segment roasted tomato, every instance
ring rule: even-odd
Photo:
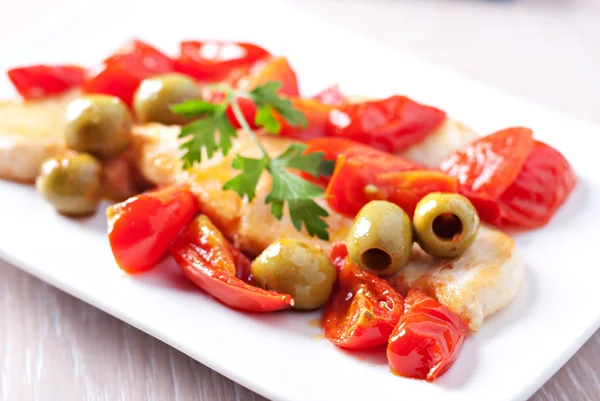
[[[323,159],[331,162],[335,162],[339,156],[344,155],[351,157],[360,157],[369,158],[373,160],[379,159],[376,168],[380,171],[384,163],[386,167],[381,171],[404,171],[414,169],[423,169],[425,167],[411,161],[382,152],[363,144],[348,139],[328,137],[323,137],[310,140],[306,143],[307,147],[304,154],[320,152],[324,153]],[[304,178],[316,184],[326,186],[329,182],[333,173],[333,168],[328,175],[323,175],[317,180],[307,174],[303,174]]]
[[[536,141],[531,152],[527,158],[519,175],[510,187],[500,196],[499,201],[502,206],[504,219],[503,223],[507,225],[515,225],[523,227],[533,228],[545,225],[564,202],[575,187],[577,181],[574,171],[564,156],[553,148],[541,142]]]
[[[546,224],[576,186],[575,174],[568,162],[559,152],[544,143],[533,140],[533,135],[530,129],[517,127],[500,131],[482,138],[474,142],[450,156],[439,165],[441,170],[459,179],[461,192],[469,198],[477,209],[482,219],[498,226],[512,225],[521,227],[534,228]]]
[[[468,332],[468,326],[454,313],[434,299],[415,289],[410,289],[405,300],[405,310],[389,339],[387,350],[387,357],[392,372],[401,376],[432,381],[444,374],[452,365],[456,359]]]
[[[292,126],[285,121],[280,115],[276,116],[281,125],[281,130],[279,135],[303,141],[307,141],[311,139],[325,136],[327,132],[327,124],[330,112],[334,107],[312,99],[293,98],[291,100],[295,108],[304,114],[308,124],[305,128]]]
[[[422,105],[404,96],[393,96],[385,99],[348,104],[340,109],[335,109],[330,113],[328,127],[330,135],[351,139],[391,153],[395,153],[411,146],[421,141],[442,124],[446,117],[445,112],[433,107]]]
[[[389,337],[397,323],[403,313],[404,307],[402,296],[393,289],[387,281],[361,269],[353,264],[346,257],[338,277],[338,281],[330,298],[324,309],[323,318],[325,334],[326,338],[341,348],[354,349],[363,349],[387,343]]]
[[[396,204],[405,210],[408,215],[412,216],[416,205],[421,198],[432,192],[458,192],[457,180],[441,172],[431,171],[415,163],[399,157],[372,149],[365,147],[347,149],[337,159],[334,172],[328,184],[326,191],[326,200],[333,210],[353,218],[363,206],[373,200],[387,200]]]
[[[522,168],[533,146],[533,134],[530,129],[519,127],[499,131],[474,141],[464,148],[459,150],[445,159],[440,165],[440,169],[446,173],[458,179],[462,190],[472,192],[485,197],[497,198],[514,182]]]
[[[105,60],[103,64],[96,73],[83,84],[83,92],[88,93],[99,93],[117,96],[127,104],[131,106],[134,93],[142,80],[155,75],[174,71],[175,67],[174,61],[154,47],[139,40],[132,40],[123,45],[117,52]]]
[[[235,69],[243,67],[247,67],[258,61],[270,56],[269,52],[259,46],[250,43],[236,42],[208,41],[183,41],[180,45],[180,53],[179,57],[175,62],[175,66],[176,70],[185,74],[192,76],[201,81],[214,82],[220,81],[224,79]]]
[[[345,242],[334,242],[332,245],[328,256],[329,258],[336,268],[338,272],[338,274],[341,269],[344,261],[347,258],[348,254],[347,248]]]
[[[256,63],[247,71],[241,70],[244,73],[239,77],[235,77],[236,73],[233,73],[234,77],[226,80],[238,88],[245,90],[251,90],[270,81],[280,82],[281,86],[279,90],[279,94],[291,97],[299,97],[299,90],[297,77],[290,65],[288,61],[285,57],[279,57],[270,59],[263,60]]]
[[[269,312],[290,308],[293,304],[292,296],[266,290],[250,285],[245,281],[247,277],[239,277],[248,273],[250,263],[246,257],[237,250],[233,246],[212,223],[208,217],[201,215],[191,222],[173,244],[170,249],[171,254],[178,264],[185,275],[189,279],[200,288],[230,307],[241,310],[257,312]]]
[[[243,117],[247,121],[251,128],[256,128],[259,126],[255,122],[256,112],[257,114],[257,108],[254,102],[247,98],[240,98],[242,97],[236,99]],[[242,128],[235,114],[231,105],[229,105],[226,110],[226,114],[229,121],[234,128],[238,129]]]
[[[123,270],[129,273],[137,273],[145,271],[153,267],[163,256],[184,227],[191,221],[197,212],[197,204],[194,195],[183,187],[174,186],[137,195],[123,202],[110,206],[107,211],[108,223],[108,235],[111,248],[118,266]]]
[[[336,84],[320,92],[313,97],[313,99],[321,103],[333,106],[342,106],[348,103],[346,99],[341,92],[338,85]]]
[[[28,66],[10,69],[7,73],[9,78],[20,95],[26,99],[35,99],[47,96],[60,94],[74,87],[81,85],[86,76],[86,71],[83,67],[68,65],[57,66],[43,65],[32,65]]]

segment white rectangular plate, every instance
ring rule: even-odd
[[[166,2],[126,2],[107,0],[91,6],[81,15],[1,60],[0,69],[33,62],[76,62],[91,66],[129,37],[141,37],[173,53],[180,38],[218,38],[254,41],[276,53],[288,56],[297,71],[304,92],[311,93],[337,81],[345,92],[381,96],[399,92],[439,107],[483,134],[515,124],[533,127],[537,137],[557,147],[570,159],[580,178],[579,186],[550,224],[542,229],[514,236],[527,269],[525,286],[510,307],[487,320],[479,333],[470,336],[455,366],[442,378],[433,384],[399,378],[389,373],[384,355],[371,353],[356,355],[341,351],[319,336],[320,329],[309,323],[319,315],[288,312],[264,315],[243,314],[226,308],[185,282],[168,260],[153,272],[135,277],[126,276],[117,269],[107,243],[104,213],[87,220],[71,220],[58,215],[29,187],[0,181],[0,255],[27,271],[149,333],[238,382],[270,398],[289,400],[355,400],[382,399],[439,400],[524,400],[540,387],[583,343],[600,325],[600,310],[594,298],[600,279],[600,268],[596,251],[600,218],[600,176],[597,172],[600,130],[462,78],[406,54],[399,54],[278,2],[194,2],[174,0]],[[5,80],[0,83],[2,98],[12,94]]]

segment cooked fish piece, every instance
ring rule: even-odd
[[[464,146],[478,137],[477,133],[467,126],[451,118],[447,118],[440,127],[430,134],[422,141],[399,153],[399,155],[433,168],[437,167],[440,163],[447,156],[456,150]]]
[[[176,126],[164,126],[157,123],[136,127],[133,132],[133,148],[134,158],[140,171],[145,178],[156,185],[183,183],[188,184],[200,201],[202,211],[207,214],[219,229],[232,240],[237,247],[251,254],[256,255],[263,251],[269,244],[283,237],[301,239],[327,250],[331,246],[328,242],[309,236],[305,231],[299,232],[293,227],[287,211],[280,222],[271,214],[270,207],[264,201],[271,187],[271,176],[267,173],[262,174],[256,189],[256,197],[251,203],[246,199],[241,199],[235,192],[222,190],[223,184],[240,172],[230,167],[234,156],[238,154],[248,157],[260,157],[260,151],[246,133],[239,131],[228,156],[216,155],[209,160],[205,160],[188,170],[183,171],[180,159],[181,151],[177,148],[181,142],[176,138],[180,129]],[[332,241],[344,240],[353,220],[330,211],[327,221],[330,227],[329,232]],[[274,157],[282,153],[292,141],[284,138],[265,136],[260,139],[267,152]],[[319,199],[320,205],[327,209],[326,203]]]
[[[452,259],[439,259],[425,253],[415,243],[411,260],[398,274],[388,280],[398,290],[405,295],[409,289],[415,287],[430,295],[449,308],[469,324],[470,331],[478,331],[482,324],[484,318],[505,307],[516,295],[524,279],[524,265],[516,251],[514,241],[506,234],[498,230],[482,226],[473,245],[462,256]]]
[[[65,150],[63,135],[63,112],[67,102],[75,96],[72,92],[66,95],[41,100],[31,101],[12,100],[0,101],[0,178],[26,182],[33,182],[38,174],[41,165],[44,160]]]

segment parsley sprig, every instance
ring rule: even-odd
[[[290,145],[283,153],[274,158],[270,157],[243,114],[238,99],[243,97],[252,100],[257,108],[254,124],[275,135],[281,131],[281,123],[276,117],[276,113],[292,126],[305,127],[307,123],[303,114],[295,108],[290,100],[280,96],[277,92],[281,84],[270,81],[248,92],[220,85],[212,88],[224,94],[224,100],[220,103],[213,103],[200,100],[190,100],[172,107],[175,113],[190,117],[200,117],[182,128],[179,137],[186,140],[180,147],[186,151],[182,157],[185,169],[197,162],[201,162],[204,156],[209,160],[219,150],[225,157],[233,146],[233,139],[238,137],[225,112],[230,107],[238,123],[248,134],[260,150],[261,158],[249,158],[238,154],[233,158],[232,167],[242,172],[224,184],[223,189],[231,190],[252,201],[256,195],[256,187],[263,172],[268,171],[273,179],[271,189],[264,202],[271,205],[271,212],[277,219],[281,220],[286,202],[292,223],[297,230],[301,230],[303,224],[310,235],[328,240],[327,224],[323,218],[328,216],[327,211],[317,204],[314,199],[324,194],[320,188],[292,173],[287,169],[297,169],[318,178],[323,162],[324,153],[320,152],[304,155],[305,145],[295,143]]]

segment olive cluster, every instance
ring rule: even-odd
[[[417,204],[412,222],[407,214],[398,205],[385,201],[373,201],[364,206],[356,217],[347,239],[348,255],[352,262],[364,269],[383,276],[389,276],[399,271],[408,261],[412,253],[413,242],[417,242],[424,251],[436,257],[451,258],[459,256],[473,244],[478,231],[480,222],[478,214],[469,200],[460,194],[446,193],[430,193]]]
[[[70,151],[47,160],[43,163],[40,176],[36,179],[36,187],[43,197],[48,201],[60,212],[67,215],[85,215],[94,211],[102,194],[102,162],[116,157],[130,147],[133,119],[129,109],[118,97],[98,94],[82,95],[70,102],[66,109],[64,129],[65,142]],[[188,123],[188,119],[173,113],[169,108],[173,105],[191,99],[200,99],[202,90],[194,80],[184,75],[172,73],[154,77],[141,82],[134,96],[133,103],[133,111],[138,122],[156,122],[169,125]]]

